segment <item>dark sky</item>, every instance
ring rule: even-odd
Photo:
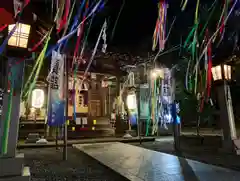
[[[108,0],[108,1],[103,10],[96,15],[90,34],[89,39],[93,44],[95,43],[102,25],[106,18],[108,22],[108,39],[109,49],[114,48],[119,49],[127,49],[130,51],[136,50],[141,51],[151,51],[152,39],[153,32],[157,17],[157,4],[160,0],[125,0],[125,4],[123,10],[121,14],[114,33],[114,38],[111,40],[110,38],[116,19],[124,0]],[[187,9],[183,12],[181,12],[180,4],[182,0],[168,0],[169,5],[167,17],[167,32],[175,16],[176,16],[176,21],[170,34],[166,47],[167,48],[171,47],[180,43],[181,36],[183,36],[183,42],[194,24],[193,20],[197,1],[188,1]],[[31,0],[33,9],[38,12],[44,21],[48,17],[50,17],[51,7],[51,0]],[[201,0],[200,14],[200,19],[204,21],[209,13],[202,13],[205,5],[209,8],[214,0]],[[238,23],[232,23],[231,27],[235,28]],[[213,20],[212,25],[214,29],[217,26]],[[1,1],[0,5],[7,4],[5,0],[3,4]],[[217,13],[215,19],[218,20],[219,16]],[[218,12],[221,13],[220,6]],[[7,3],[11,4],[12,7],[12,3]]]

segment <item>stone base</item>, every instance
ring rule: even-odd
[[[0,181],[30,181],[30,171],[29,167],[24,167],[24,154],[19,154],[14,158],[9,158],[1,157],[0,160]]]
[[[137,131],[135,130],[126,130],[125,133],[131,135],[132,137],[136,137],[137,135]]]
[[[237,140],[233,140],[233,141],[235,148],[235,153],[238,155],[240,155],[240,139],[235,139]]]

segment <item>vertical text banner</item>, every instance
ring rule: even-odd
[[[65,107],[65,103],[63,95],[63,82],[64,76],[62,76],[64,73],[64,59],[62,55],[54,51],[52,52],[51,69],[50,76],[49,78],[50,82],[49,86],[50,86],[49,90],[49,94],[48,111],[48,125],[51,126],[59,126],[63,125],[65,121],[64,112]]]

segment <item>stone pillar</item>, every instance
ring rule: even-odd
[[[4,127],[7,116],[9,101],[12,101],[12,111],[10,115],[10,123],[8,132],[7,147],[7,153],[1,152],[0,159],[0,181],[11,180],[30,180],[30,171],[29,167],[24,167],[24,154],[16,154],[16,150],[18,138],[19,119],[20,109],[20,100],[23,76],[24,62],[15,65],[16,59],[13,60],[15,61],[11,60],[10,64],[16,66],[16,75],[14,75],[15,80],[14,84],[14,94],[12,98],[12,99],[13,100],[9,99],[9,94],[7,91],[7,86],[5,86],[3,104],[3,112],[0,123],[1,123],[0,132],[0,138],[2,138],[4,134],[5,129],[4,128]],[[0,147],[4,146],[3,145],[2,139],[0,141]]]
[[[220,116],[221,124],[223,131],[223,146],[227,149],[232,149],[233,140],[237,139],[236,132],[235,122],[234,117],[232,105],[231,95],[229,86],[225,81],[224,84],[218,86],[217,88],[218,94],[218,98],[220,110]]]
[[[14,157],[17,145],[18,139],[19,120],[20,112],[21,91],[22,85],[23,76],[24,62],[17,64],[16,71],[16,75],[14,75],[15,82],[14,85],[14,91],[12,101],[12,108],[10,118],[10,125],[8,135],[8,141],[7,154],[3,156],[10,157]],[[0,129],[1,138],[3,138],[2,137],[4,133],[4,123],[6,119],[8,112],[8,105],[10,104],[9,99],[9,91],[8,93],[6,88],[4,91],[3,106],[3,111],[1,119],[1,125]],[[16,62],[15,58],[14,60],[10,60],[12,65]],[[1,148],[3,146],[2,139],[0,141]]]

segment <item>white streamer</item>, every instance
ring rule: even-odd
[[[89,62],[86,69],[85,69],[83,77],[83,80],[81,80],[80,84],[79,88],[80,87],[81,90],[82,86],[82,85],[85,78],[92,63],[96,53],[100,40],[103,32],[104,28],[105,25],[103,23],[103,25],[98,38],[96,43],[92,54]]]
[[[107,38],[106,31],[107,27],[107,23],[106,19],[103,26],[104,30],[103,28],[102,38],[104,42],[102,48],[102,52],[105,53],[106,53],[107,43],[106,44]]]
[[[57,43],[60,44],[61,43],[72,36],[77,32],[79,27],[90,17],[95,13],[100,4],[102,0],[100,0],[95,6],[92,10],[90,14],[84,19],[83,19],[81,23],[79,23],[79,25],[71,32],[67,35],[63,37],[59,40],[58,41]]]
[[[201,59],[202,59],[205,54],[205,52],[206,52],[209,45],[215,37],[218,32],[220,31],[221,27],[222,26],[220,26],[211,37],[207,43],[203,51],[199,57],[196,64],[194,68],[194,71],[192,72],[196,72],[196,71]],[[224,22],[225,25],[227,21],[228,21],[229,17],[230,16],[238,1],[239,0],[235,0],[235,1],[226,18]]]

